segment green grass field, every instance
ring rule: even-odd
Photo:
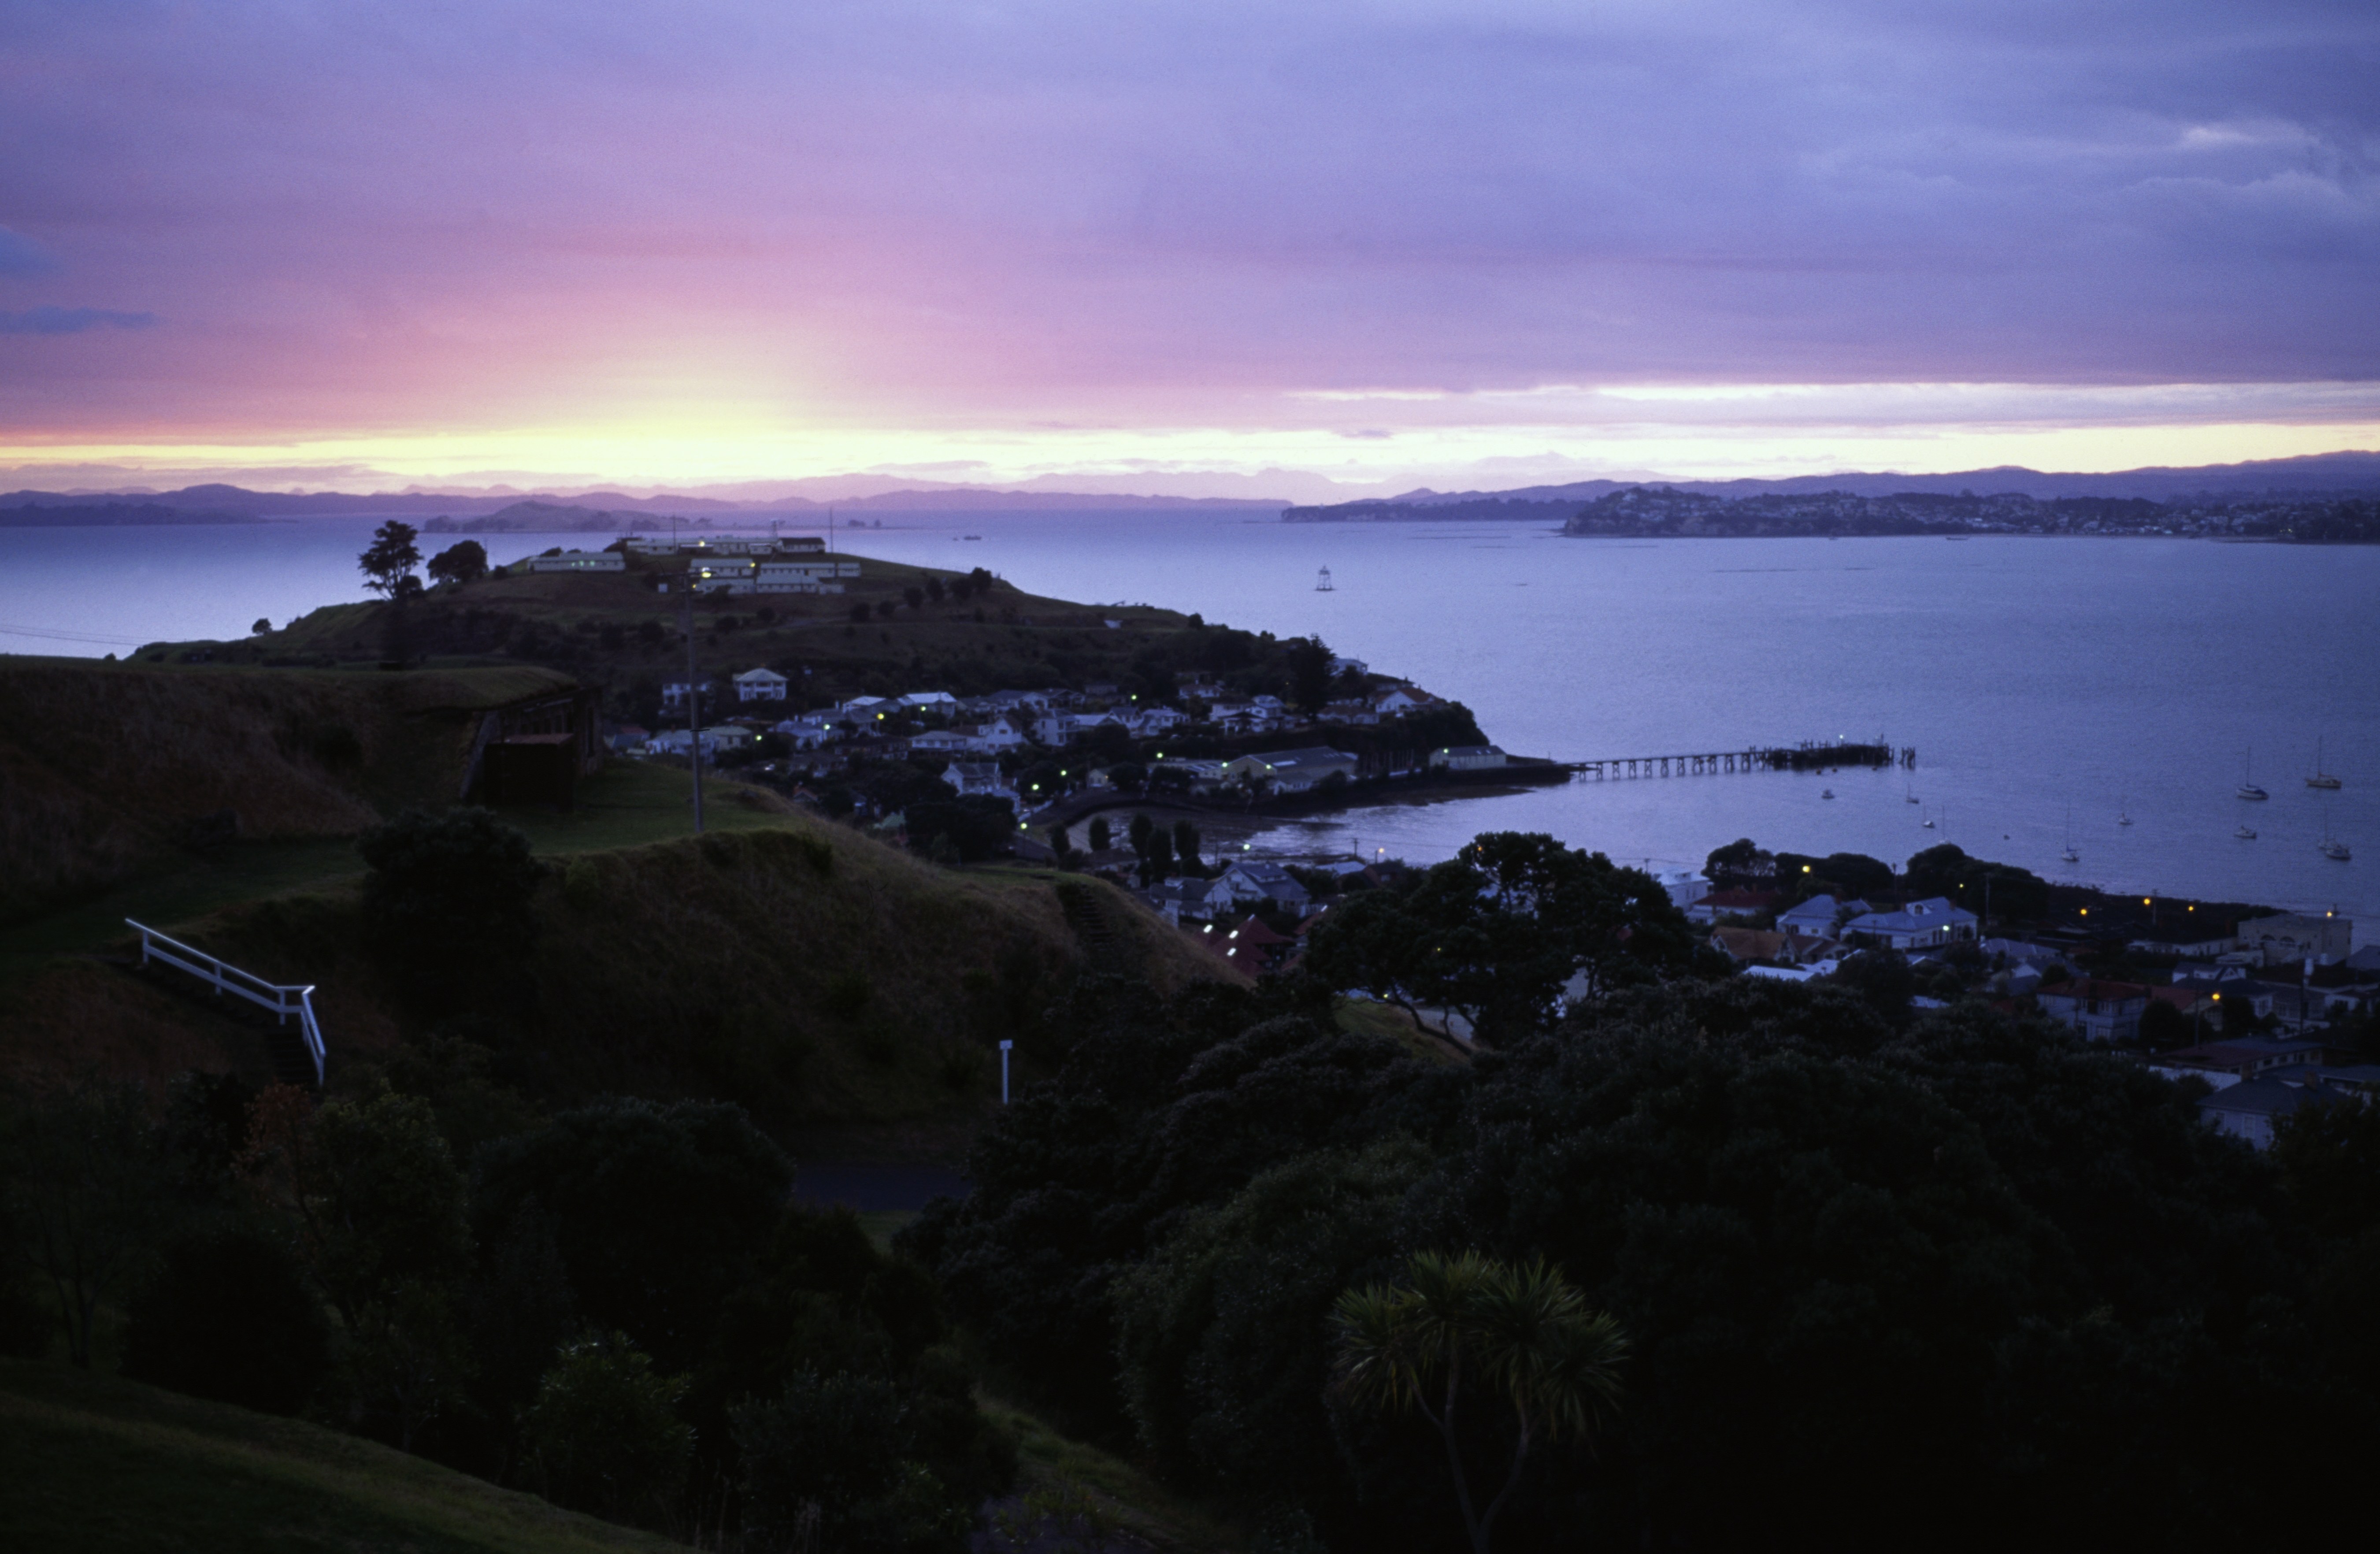
[[[138,878],[91,899],[0,930],[0,984],[23,977],[52,954],[88,953],[125,939],[127,917],[162,928],[197,918],[227,905],[296,892],[341,889],[359,879],[363,868],[350,838],[243,843],[178,855],[178,864]],[[638,845],[691,834],[690,779],[684,769],[618,760],[579,785],[577,811],[506,810],[504,819],[527,833],[539,855],[559,856]],[[785,826],[790,819],[747,784],[707,775],[705,825],[711,832],[743,832]]]
[[[333,1550],[345,1554],[576,1554],[680,1548],[665,1539],[598,1522],[357,1438],[38,1361],[0,1361],[0,1530],[15,1549],[245,1554]]]

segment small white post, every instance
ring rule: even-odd
[[[1003,1107],[1010,1103],[1010,1054],[1014,1041],[1003,1038],[999,1044],[1001,1055],[1001,1097]]]

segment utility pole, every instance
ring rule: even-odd
[[[1001,1057],[1001,1098],[1002,1106],[1008,1105],[1010,1100],[1010,1054],[1014,1043],[1012,1039],[1002,1039],[999,1043]]]
[[[693,591],[690,585],[681,601],[681,620],[686,646],[687,698],[690,735],[689,750],[692,782],[693,828],[698,836],[703,832],[702,758],[700,748],[699,680],[697,676],[693,611]]]

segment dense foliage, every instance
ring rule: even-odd
[[[95,1314],[123,1309],[126,1373],[175,1390],[333,1424],[613,1519],[690,1535],[736,1535],[748,1505],[759,1520],[745,1548],[769,1548],[782,1521],[867,1531],[835,1546],[912,1551],[958,1548],[980,1502],[1007,1488],[1014,1451],[978,1411],[928,1275],[879,1251],[850,1213],[790,1206],[794,1164],[733,1105],[602,1099],[547,1117],[495,1074],[488,1054],[450,1035],[412,1049],[354,1093],[323,1099],[285,1086],[256,1093],[233,1080],[194,1077],[155,1107],[134,1087],[69,1087],[0,1104],[0,1223],[8,1231],[0,1331],[14,1351],[44,1349],[63,1328],[71,1358],[91,1365]],[[820,1386],[882,1400],[897,1450],[882,1491],[854,1496],[771,1455],[747,1461],[742,1440],[783,1439],[751,1420],[811,1417]]]
[[[1517,1265],[1543,1257],[1631,1338],[1623,1411],[1592,1452],[1576,1441],[1533,1455],[1496,1535],[1499,1548],[1756,1546],[1792,1527],[1832,1544],[2260,1546],[2277,1527],[2333,1528],[2361,1516],[2345,1486],[2379,1439],[2367,1331],[2379,1186],[2362,1133],[2304,1136],[2271,1162],[2204,1128],[2178,1087],[2058,1029],[1968,1003],[1909,1020],[1860,989],[1736,981],[1626,987],[1460,1065],[1336,1029],[1287,990],[1182,1009],[1111,992],[1060,1074],[1008,1109],[977,1150],[973,1196],[937,1207],[908,1235],[990,1351],[1077,1425],[1144,1451],[1179,1484],[1313,1515],[1333,1548],[1460,1546],[1463,1526],[1427,1424],[1352,1410],[1329,1386],[1333,1304],[1344,1290],[1396,1277],[1415,1253],[1474,1251]]]

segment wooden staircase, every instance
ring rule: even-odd
[[[1064,916],[1095,970],[1122,974],[1131,970],[1131,945],[1095,887],[1078,880],[1062,880],[1053,884]]]
[[[130,919],[125,920],[142,939],[139,959],[128,969],[166,991],[202,1002],[215,1013],[259,1032],[276,1079],[283,1083],[320,1088],[326,1051],[310,998],[314,987],[275,985]]]

